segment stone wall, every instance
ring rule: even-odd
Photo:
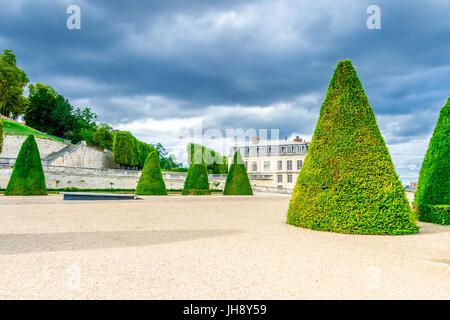
[[[10,135],[4,135],[3,145],[3,149],[0,154],[0,158],[17,158],[17,156],[23,143],[28,136]],[[46,139],[42,139],[36,138],[36,142],[42,159],[53,153],[61,150],[67,146],[66,144],[57,141]]]
[[[99,169],[106,168],[118,168],[121,166],[113,161],[113,156],[111,150],[103,150],[88,146],[84,140],[78,144],[67,148],[61,151],[61,154],[51,155],[45,160],[48,165],[58,166],[62,166],[86,168],[95,168]]]
[[[43,165],[46,181],[47,188],[53,189],[71,187],[83,189],[102,189],[106,188],[119,189],[135,189],[140,176],[141,171],[111,169],[77,168],[75,167]],[[186,173],[172,172],[162,172],[167,189],[183,189]],[[254,192],[271,193],[292,194],[293,189],[283,188],[275,188],[270,186],[266,186],[264,180],[259,180],[249,179]],[[212,189],[224,189],[226,179],[226,175],[210,174],[208,178]],[[0,188],[6,188],[12,171],[12,166],[0,166]],[[414,199],[414,192],[406,191],[406,195],[410,205]],[[213,183],[215,182],[219,183],[216,187]]]
[[[41,158],[45,164],[59,166],[80,167],[95,168],[99,169],[106,168],[118,168],[121,166],[113,161],[113,156],[111,150],[104,150],[86,145],[85,140],[75,145],[67,145],[63,143],[47,139],[42,139],[36,138],[37,143]],[[5,135],[2,153],[0,153],[0,158],[16,158],[24,141],[28,137],[24,136]]]
[[[105,188],[124,189],[135,189],[140,176],[141,171],[105,169],[80,168],[60,166],[43,166],[46,179],[47,188],[62,188],[71,187],[83,189],[101,189]],[[166,188],[171,189],[182,189],[186,177],[186,173],[167,172],[163,172],[163,177],[166,184]],[[0,167],[0,188],[6,188],[12,171],[12,166]],[[220,175],[210,174],[209,179],[212,188],[216,188],[223,189],[226,179],[226,175]],[[219,186],[214,186],[212,182],[218,182]]]

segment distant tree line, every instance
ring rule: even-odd
[[[25,124],[45,133],[67,139],[74,143],[84,140],[91,145],[97,146],[101,148],[112,149],[114,134],[113,128],[105,123],[97,124],[95,121],[97,116],[88,106],[83,109],[73,107],[67,99],[58,93],[50,86],[39,83],[35,85],[29,84],[29,91],[28,102],[23,111],[23,117]]]
[[[75,108],[70,104],[69,100],[54,90],[51,86],[39,83],[28,85],[29,97],[23,97],[24,89],[30,81],[23,70],[17,67],[16,57],[11,50],[5,50],[0,55],[0,114],[15,119],[22,115],[26,125],[47,134],[70,140],[74,144],[84,140],[90,145],[113,151],[115,162],[125,166],[142,168],[148,155],[151,150],[157,150],[160,156],[161,168],[166,170],[174,168],[180,168],[182,165],[176,161],[174,157],[168,154],[164,147],[159,143],[155,146],[139,141],[129,133],[120,131],[116,135],[114,129],[106,123],[96,123],[97,115],[88,107],[82,108]],[[117,140],[117,150],[113,150]]]

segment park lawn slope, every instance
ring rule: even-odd
[[[33,134],[36,138],[52,140],[63,143],[67,144],[68,142],[67,140],[46,134],[36,130],[30,127],[14,122],[3,118],[4,119],[0,119],[3,122],[4,134],[8,135],[12,135],[27,136],[31,134]]]

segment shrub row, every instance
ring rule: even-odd
[[[124,166],[131,167],[137,167],[141,169],[143,168],[148,157],[151,152],[156,150],[152,145],[142,142],[136,139],[130,132],[126,131],[117,131],[114,136],[113,149],[113,160],[117,163]]]

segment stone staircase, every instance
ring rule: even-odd
[[[53,160],[64,155],[64,154],[72,152],[81,147],[82,143],[82,141],[81,141],[76,144],[72,144],[68,145],[62,149],[56,152],[54,152],[45,157],[45,158],[41,160],[49,163]]]

